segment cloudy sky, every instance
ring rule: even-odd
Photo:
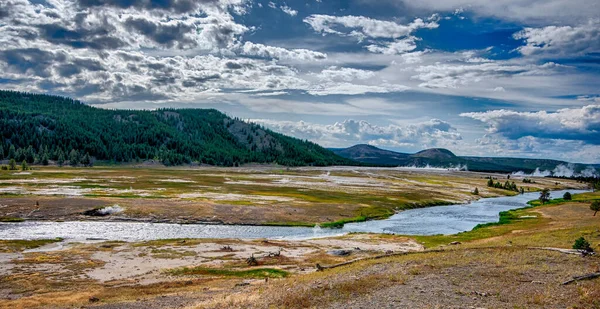
[[[281,132],[332,147],[345,147],[362,142],[407,153],[430,147],[445,147],[460,155],[518,156],[561,159],[575,162],[600,163],[600,2],[596,0],[354,0],[338,1],[316,0],[265,1],[231,0],[0,0],[0,88],[65,95],[104,108],[154,108],[167,107],[216,108],[233,116],[251,120]]]

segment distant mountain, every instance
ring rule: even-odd
[[[360,163],[341,157],[314,143],[279,134],[258,125],[231,118],[214,109],[162,109],[153,111],[143,110],[112,110],[95,108],[70,98],[8,91],[0,91],[0,159],[8,159],[46,164],[50,161],[60,161],[66,164],[88,162],[89,158],[117,162],[127,162],[149,160],[158,160],[167,165],[176,165],[193,162],[221,166],[232,166],[247,163],[274,163],[290,166],[318,165],[355,165]]]
[[[360,144],[347,148],[330,148],[333,152],[340,156],[365,163],[379,165],[398,165],[399,162],[404,162],[411,155],[402,153],[385,150],[370,145]]]
[[[423,167],[427,166],[448,168],[452,167],[465,166],[471,171],[494,172],[501,172],[506,173],[522,171],[526,173],[531,173],[538,169],[542,171],[548,170],[551,171],[557,167],[562,165],[578,173],[590,167],[594,168],[598,170],[600,165],[577,164],[573,164],[563,161],[543,159],[511,158],[483,157],[457,156],[449,150],[440,148],[427,149],[413,154],[402,153],[382,149],[369,145],[360,144],[347,148],[336,148],[330,149],[335,153],[343,157],[362,162],[377,165],[410,166]]]

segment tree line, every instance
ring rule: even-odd
[[[274,163],[287,166],[297,166],[358,165],[354,161],[340,157],[314,143],[286,136],[269,130],[261,126],[233,119],[214,109],[161,109],[153,111],[141,110],[111,110],[92,107],[70,98],[10,91],[0,91],[0,159],[44,165],[52,163],[91,166],[95,160],[118,162],[138,162],[146,160],[155,160],[167,165],[180,165],[194,162],[220,166],[235,166],[247,163]],[[244,129],[238,132],[232,129],[233,124]]]

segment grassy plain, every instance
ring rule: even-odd
[[[335,227],[351,222],[385,218],[402,209],[468,202],[476,198],[516,194],[510,191],[485,187],[488,174],[464,172],[399,169],[334,167],[328,168],[300,168],[290,169],[267,166],[236,168],[212,168],[208,167],[170,168],[135,166],[105,166],[86,169],[66,167],[40,167],[26,172],[0,171],[0,221],[36,220],[125,220],[186,223],[209,222],[240,224],[311,226],[318,224],[329,227]],[[522,183],[522,179],[514,176],[512,180],[530,192],[543,189],[585,188],[584,184],[571,181],[536,178],[536,183]],[[119,204],[123,212],[104,217],[84,216],[83,212]],[[480,190],[478,196],[471,193],[476,187]],[[506,176],[491,175],[502,178]]]
[[[179,239],[150,241],[137,243],[107,242],[65,244],[61,250],[54,250],[55,241],[29,243],[21,241],[3,241],[0,245],[0,266],[4,270],[0,281],[0,308],[23,308],[88,306],[102,308],[339,308],[392,307],[426,308],[471,307],[502,308],[600,308],[600,279],[583,281],[568,285],[560,284],[574,276],[600,271],[600,258],[596,255],[584,257],[548,249],[570,249],[575,239],[584,236],[596,251],[600,251],[600,221],[589,208],[589,200],[600,199],[600,192],[574,195],[574,201],[557,201],[543,205],[513,211],[510,219],[503,224],[483,226],[472,231],[455,235],[410,237],[394,235],[354,234],[339,237],[304,241]],[[315,271],[315,264],[330,265],[357,259],[353,264],[319,272]],[[348,256],[333,256],[327,252],[337,249],[356,249]],[[258,265],[249,267],[244,261],[252,255],[256,257]]]
[[[175,239],[140,242],[98,241],[82,243],[66,243],[59,240],[0,240],[0,308],[96,307],[101,308],[363,308],[398,307],[419,308],[476,307],[499,308],[600,308],[600,280],[589,280],[565,286],[559,284],[575,275],[600,271],[599,256],[584,257],[541,249],[547,247],[569,249],[577,238],[584,236],[596,251],[600,251],[600,217],[592,217],[589,201],[600,198],[598,193],[574,194],[573,201],[555,200],[547,204],[504,213],[501,224],[491,224],[455,235],[415,236],[360,234],[302,241],[207,239]],[[384,217],[403,209],[448,203],[465,202],[479,198],[515,194],[509,191],[486,188],[488,174],[446,171],[336,168],[286,169],[263,167],[232,169],[202,168],[99,167],[91,169],[43,168],[24,173],[0,171],[0,217],[28,220],[130,220],[172,222],[214,222],[259,224],[311,225],[315,223],[337,225],[344,222]],[[514,182],[532,192],[542,189],[586,188],[584,184],[572,181],[537,178],[531,185],[514,176]],[[83,211],[117,204],[124,210],[105,217],[84,216]],[[346,266],[317,272],[315,264],[329,265],[358,260]],[[339,249],[349,250],[351,254],[340,256],[331,253]],[[255,256],[258,266],[249,266],[245,260]],[[471,194],[476,186],[480,196]]]

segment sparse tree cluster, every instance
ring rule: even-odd
[[[508,190],[518,192],[524,192],[521,190],[519,190],[519,188],[514,181],[512,183],[508,180],[503,184],[498,181],[496,182],[493,181],[492,177],[489,177],[487,182],[487,186],[490,187],[500,189]]]

